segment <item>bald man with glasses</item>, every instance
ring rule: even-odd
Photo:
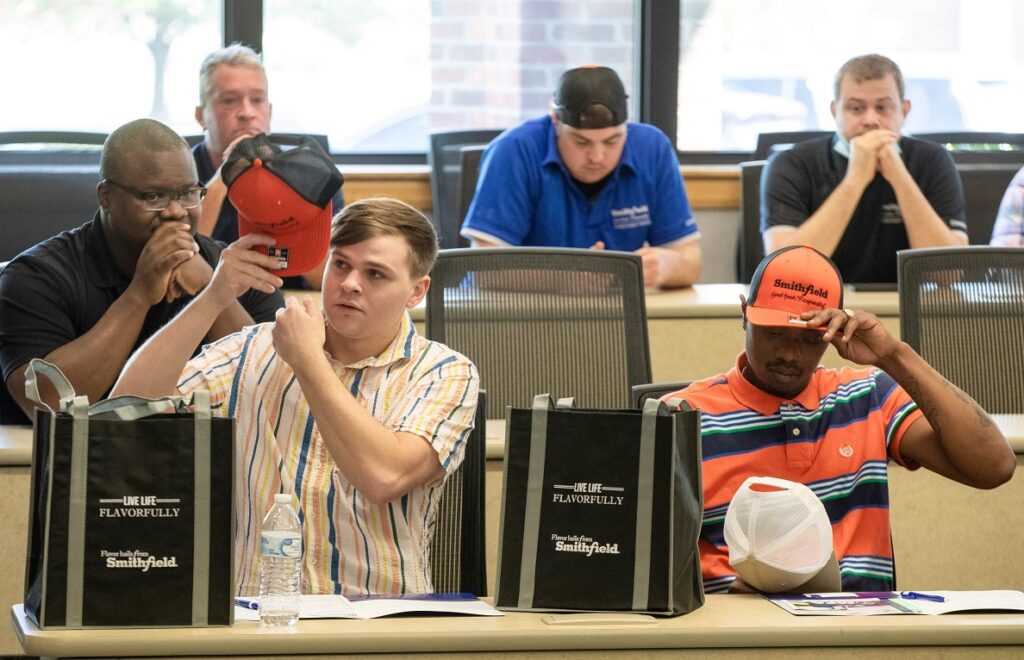
[[[89,223],[49,239],[20,254],[0,272],[0,367],[6,388],[0,388],[0,422],[28,423],[34,407],[24,394],[25,369],[31,358],[41,357],[56,365],[67,375],[77,392],[97,401],[108,392],[129,355],[189,303],[209,282],[224,244],[195,233],[206,189],[200,184],[193,158],[185,141],[171,129],[155,120],[139,119],[116,129],[105,142],[100,165],[102,181],[96,186],[100,209]],[[283,302],[280,292],[265,294],[251,289],[221,313],[206,332],[205,341],[213,341],[253,323],[271,321]],[[42,395],[52,407],[57,405],[55,393],[43,391]]]

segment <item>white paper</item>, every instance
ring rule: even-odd
[[[838,616],[894,614],[929,614],[934,615],[954,613],[993,611],[1005,611],[1024,612],[1024,592],[1013,590],[963,591],[937,591],[927,590],[927,594],[943,597],[944,603],[917,598],[900,597],[899,592],[893,593],[891,597],[883,596],[851,593],[784,595],[763,595],[770,601],[789,612],[798,615],[819,615]]]
[[[503,614],[488,604],[473,596],[464,594],[418,594],[401,597],[379,597],[359,598],[350,600],[340,595],[300,595],[300,619],[339,618],[368,619],[403,613],[433,613],[487,616],[502,616]],[[235,605],[235,621],[259,621],[259,611]],[[253,598],[245,600],[258,601]]]

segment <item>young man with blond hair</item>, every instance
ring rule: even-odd
[[[218,414],[236,419],[238,459],[235,551],[237,591],[244,596],[257,593],[260,520],[279,492],[293,494],[303,523],[303,593],[398,594],[432,591],[427,552],[445,479],[460,465],[475,413],[479,377],[468,358],[418,335],[407,312],[425,296],[438,247],[432,226],[420,212],[397,200],[381,198],[357,201],[341,211],[333,221],[320,307],[311,299],[290,299],[274,323],[251,326],[212,345],[191,361],[188,347],[204,324],[240,292],[252,288],[269,292],[281,282],[273,273],[277,259],[250,248],[273,244],[271,236],[248,234],[226,249],[211,283],[183,313],[132,357],[115,387],[115,393],[154,396],[208,390]]]

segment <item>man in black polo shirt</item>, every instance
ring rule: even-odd
[[[896,251],[903,249],[967,244],[964,201],[959,176],[951,157],[941,145],[899,136],[911,102],[904,98],[904,81],[897,64],[884,56],[871,54],[853,58],[841,67],[836,77],[831,112],[836,121],[837,134],[804,142],[773,156],[766,165],[761,184],[761,230],[767,254],[785,246],[810,245],[832,258],[846,282],[897,282]]]
[[[210,280],[223,246],[195,232],[204,193],[187,143],[171,129],[154,120],[140,119],[116,129],[106,141],[101,158],[101,181],[97,187],[100,208],[92,221],[40,243],[14,258],[0,274],[0,369],[7,388],[0,388],[3,423],[27,423],[33,407],[24,394],[25,367],[32,358],[41,357],[61,368],[78,393],[97,401],[108,392],[128,357],[141,343],[176,315]],[[205,336],[209,342],[253,323],[273,320],[276,310],[284,305],[281,294],[269,286],[265,292],[249,291],[217,318]],[[57,406],[53,391],[40,392],[51,406]]]

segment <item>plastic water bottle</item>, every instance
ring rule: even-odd
[[[259,596],[260,618],[263,624],[271,626],[291,626],[298,620],[301,588],[302,536],[301,523],[291,503],[293,497],[289,494],[275,494],[275,503],[263,520],[261,532],[261,564]]]

